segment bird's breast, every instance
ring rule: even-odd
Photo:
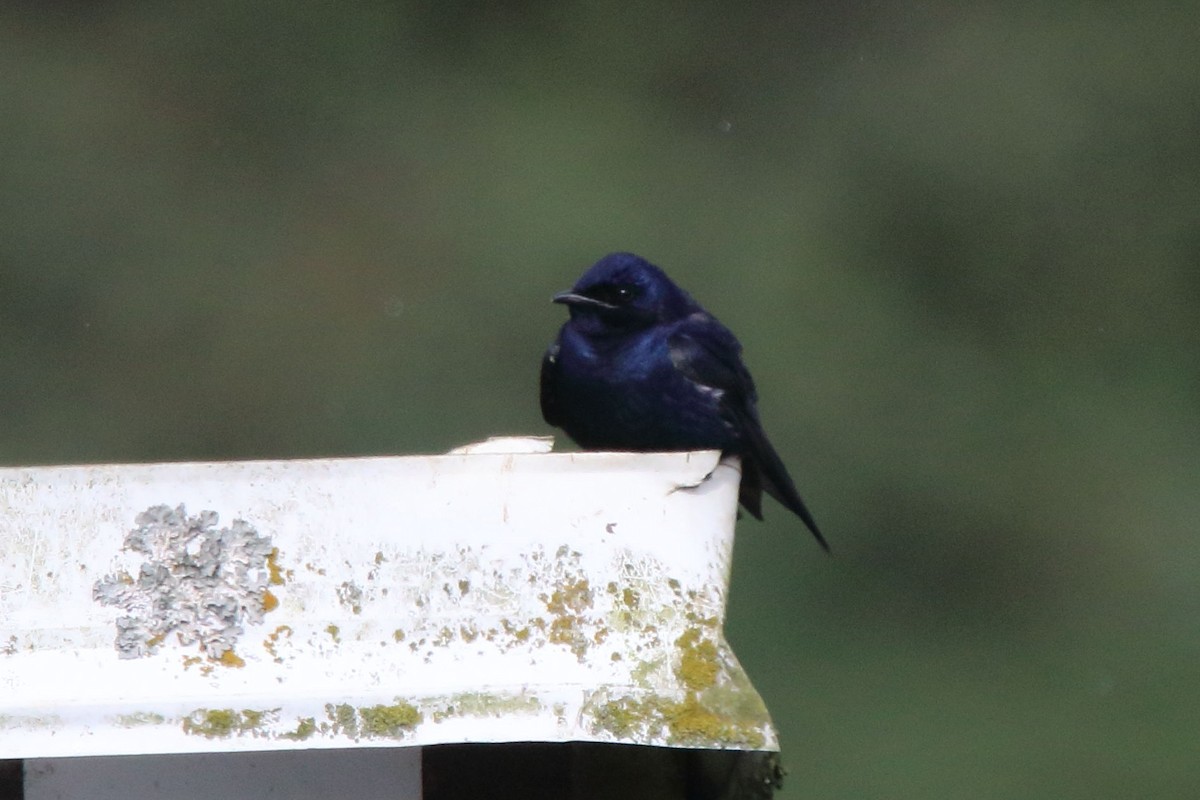
[[[734,437],[720,410],[721,391],[694,383],[674,368],[665,339],[645,338],[610,347],[597,346],[577,347],[565,340],[558,356],[558,394],[564,414],[562,428],[582,446],[590,449],[661,450],[728,448]]]

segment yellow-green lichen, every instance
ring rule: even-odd
[[[710,707],[693,693],[681,701],[658,696],[637,699],[626,697],[602,703],[590,709],[594,727],[618,738],[646,743],[653,739],[663,737],[670,745],[700,747],[738,747],[758,750],[766,743],[762,728],[767,724],[765,716],[749,718],[725,715],[724,709]]]
[[[287,625],[280,625],[264,639],[263,644],[264,648],[276,663],[282,663],[282,659],[278,654],[277,648],[281,639],[290,638],[293,631],[291,627]]]
[[[721,644],[707,634],[709,619],[699,619],[675,639],[677,651],[674,673],[682,692],[678,695],[664,695],[654,690],[652,676],[663,666],[661,659],[641,662],[632,670],[632,677],[648,692],[616,697],[599,697],[584,710],[595,730],[607,732],[616,738],[644,743],[662,739],[672,745],[698,747],[729,747],[760,750],[765,744],[770,721],[762,701],[740,669],[727,669],[721,657]]]
[[[343,735],[357,741],[361,736],[372,737],[400,738],[424,720],[421,711],[410,703],[397,699],[395,703],[388,705],[378,705],[356,708],[349,704],[326,704],[325,709],[328,721],[315,727],[322,732]]]
[[[505,633],[512,637],[517,643],[525,643],[530,637],[530,630],[529,626],[523,626],[519,628],[515,625],[507,618],[502,618],[500,621]]]
[[[397,629],[393,631],[393,638],[395,642],[399,643],[404,641],[406,637],[405,632],[401,629]]]
[[[759,749],[765,744],[765,737],[757,726],[747,725],[745,720],[727,717],[701,702],[695,694],[682,702],[669,705],[664,710],[670,735],[669,740],[672,744],[690,744],[721,743],[727,745],[744,745],[752,749]]]
[[[242,711],[242,717],[243,723],[247,729],[257,728],[266,716],[268,712],[247,709]]]
[[[542,596],[548,611],[553,615],[577,614],[592,607],[593,601],[593,594],[589,582],[586,578],[571,580],[564,580],[549,597]]]
[[[332,623],[326,626],[325,631],[328,634],[335,644],[340,643],[340,627]]]
[[[319,731],[314,717],[300,718],[295,730],[281,734],[281,738],[294,741],[305,741]]]
[[[148,725],[156,725],[164,723],[166,719],[163,715],[155,712],[134,712],[134,713],[118,715],[115,719],[117,725],[127,728]]]
[[[713,641],[703,638],[700,630],[694,627],[688,629],[675,641],[680,650],[680,662],[677,672],[678,677],[688,689],[699,692],[715,685],[719,668],[717,647]]]
[[[439,723],[446,719],[456,717],[498,717],[519,714],[537,714],[543,709],[540,699],[534,695],[525,694],[509,695],[475,692],[455,694],[436,704],[438,706],[431,715],[434,722]]]
[[[353,706],[344,703],[339,705],[325,704],[326,715],[329,720],[329,728],[333,733],[345,735],[356,739],[358,735],[358,719],[357,714]]]
[[[391,705],[377,705],[358,709],[361,724],[360,729],[365,736],[396,738],[409,731],[421,722],[423,718],[422,713],[414,706],[401,700]]]
[[[587,578],[576,578],[562,581],[552,594],[540,596],[548,612],[555,616],[550,622],[546,637],[550,642],[567,646],[581,661],[586,654],[590,642],[582,630],[585,620],[582,614],[593,606],[593,593]]]
[[[239,735],[247,733],[256,734],[264,733],[262,726],[267,717],[276,713],[279,709],[267,710],[254,710],[246,709],[239,711],[232,709],[197,709],[185,717],[182,722],[182,729],[186,734],[200,735],[210,739],[217,738],[226,738],[235,734]]]
[[[336,593],[339,601],[344,607],[349,608],[353,614],[358,615],[362,613],[364,596],[362,588],[352,581],[345,581],[338,586]]]
[[[557,617],[551,621],[547,637],[548,641],[566,646],[582,661],[587,653],[589,643],[581,628],[582,618],[572,615],[565,615]]]
[[[231,649],[223,651],[220,657],[214,660],[218,663],[223,666],[235,668],[240,668],[244,667],[246,662]]]
[[[597,729],[605,731],[620,739],[627,739],[649,724],[646,718],[647,707],[645,703],[628,698],[624,698],[600,704],[590,709],[592,722]]]
[[[666,659],[664,655],[653,658],[635,658],[630,676],[636,685],[648,690],[652,689],[661,679],[656,676],[663,669]]]
[[[185,733],[202,735],[208,738],[226,737],[244,730],[243,719],[240,712],[233,709],[198,709],[183,719],[182,726]]]
[[[269,583],[273,585],[283,585],[285,582],[285,574],[278,562],[279,551],[278,548],[273,548],[268,555],[266,561],[269,577]]]

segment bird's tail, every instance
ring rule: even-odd
[[[746,510],[758,519],[762,520],[761,493],[765,491],[801,519],[825,551],[830,553],[830,547],[798,492],[779,456],[761,431],[761,426],[747,426],[757,440],[750,443],[750,450],[757,458],[743,456],[741,485],[739,492],[739,500]]]

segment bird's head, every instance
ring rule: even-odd
[[[687,293],[674,284],[664,272],[640,257],[631,253],[613,253],[604,257],[587,270],[571,290],[556,295],[553,300],[568,306],[572,320],[587,332],[596,333],[637,329],[682,318],[696,309],[695,303]]]

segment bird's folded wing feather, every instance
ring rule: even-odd
[[[669,340],[671,357],[676,369],[696,383],[719,391],[719,406],[723,416],[736,433],[742,458],[743,476],[740,497],[742,504],[756,517],[761,519],[760,491],[764,490],[800,517],[826,551],[828,545],[796,489],[782,461],[768,439],[759,419],[756,405],[757,397],[752,378],[740,358],[740,345],[731,332],[709,315],[692,314]]]
[[[756,392],[752,378],[740,358],[741,347],[732,333],[712,317],[706,314],[696,313],[686,318],[668,340],[671,361],[679,372],[701,387],[719,392],[721,409],[731,424],[736,424],[743,415],[755,417]]]

